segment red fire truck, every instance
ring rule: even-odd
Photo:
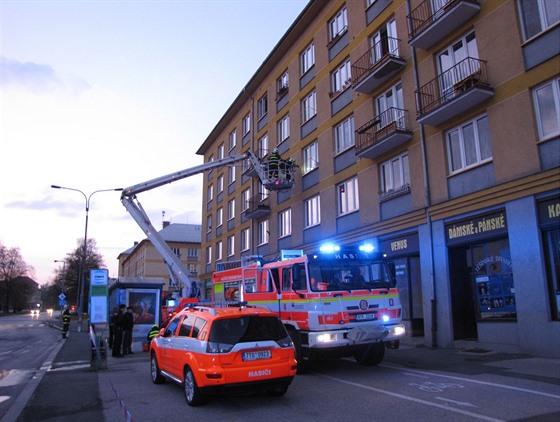
[[[352,249],[345,249],[332,245],[326,245],[316,254],[305,254],[301,251],[283,251],[279,260],[267,262],[258,256],[251,256],[239,261],[222,263],[218,265],[212,277],[214,302],[246,302],[252,305],[262,305],[277,313],[289,332],[295,347],[299,372],[304,371],[309,359],[320,356],[336,357],[353,356],[360,365],[376,365],[383,360],[386,348],[398,348],[399,341],[405,334],[405,328],[401,321],[401,306],[396,281],[394,264],[373,251],[371,246],[365,245]]]

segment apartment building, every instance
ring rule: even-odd
[[[560,356],[560,43],[559,4],[543,0],[311,0],[248,82],[198,150],[206,162],[249,149],[262,158],[277,147],[284,158],[294,158],[301,170],[291,191],[268,192],[241,166],[215,170],[204,176],[201,278],[209,290],[209,279],[217,263],[255,254],[271,259],[279,256],[281,249],[300,249],[309,254],[326,240],[349,246],[371,240],[396,263],[404,316],[410,335],[423,337],[426,345],[451,347],[462,341],[549,356]]]
[[[119,263],[118,277],[161,278],[165,281],[162,291],[164,295],[175,292],[177,287],[181,289],[181,286],[176,286],[170,278],[168,268],[159,252],[155,248],[147,237],[140,242],[137,242],[129,249],[120,253],[118,257]],[[180,224],[164,221],[162,230],[158,232],[196,280],[199,273],[201,238],[201,226],[193,224]]]

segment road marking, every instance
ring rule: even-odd
[[[441,397],[436,397],[434,398],[440,400],[444,401],[449,402],[456,405],[472,407],[478,407],[468,402],[462,402],[449,399]]]
[[[407,372],[431,376],[435,376],[450,379],[494,387],[496,387],[533,394],[556,399],[560,399],[560,395],[553,394],[519,387],[490,382],[475,380],[470,379],[462,377],[446,375],[436,373],[417,370],[406,369],[398,366],[394,366],[389,364],[382,364],[379,365],[387,368],[401,370],[406,374]]]
[[[48,369],[48,372],[60,371],[64,371],[80,369],[89,368],[90,366],[90,364],[81,364],[77,365],[74,365],[62,366],[54,368],[52,368],[52,367]]]
[[[503,420],[494,418],[487,416],[459,409],[451,408],[446,405],[442,405],[410,396],[402,394],[376,388],[330,376],[320,374],[320,376],[336,381],[369,390],[388,395],[399,398],[442,409],[456,413],[458,413],[484,420],[498,422],[504,422]]]
[[[0,403],[1,403],[10,399],[12,397],[10,396],[0,396]]]
[[[445,410],[450,412],[462,414],[471,417],[483,420],[495,422],[506,422],[503,420],[460,409],[453,408],[446,405],[435,403],[410,396],[376,388],[353,382],[330,376],[319,374],[322,377],[343,383],[368,390],[410,401]]]

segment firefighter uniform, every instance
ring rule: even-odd
[[[150,343],[153,338],[159,334],[160,329],[158,325],[156,324],[154,324],[148,334],[147,337],[148,344]]]
[[[62,318],[63,327],[62,330],[62,335],[63,339],[66,339],[69,328],[70,322],[70,314],[68,309],[67,308],[63,311]]]

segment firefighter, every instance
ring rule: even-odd
[[[159,326],[156,324],[154,324],[149,332],[147,336],[147,340],[148,344],[149,345],[154,337],[158,335],[160,330]]]
[[[62,316],[62,324],[63,322],[62,335],[63,339],[66,339],[69,328],[70,322],[70,313],[67,307],[65,307]]]
[[[278,177],[278,173],[279,165],[282,159],[281,158],[278,148],[274,148],[269,158],[269,178],[276,178]]]

